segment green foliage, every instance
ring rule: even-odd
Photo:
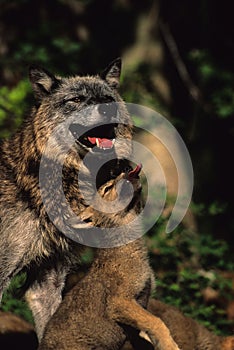
[[[4,311],[8,311],[14,313],[23,318],[27,321],[33,324],[33,320],[31,312],[28,307],[26,303],[23,299],[16,296],[17,292],[25,281],[25,276],[24,274],[20,274],[13,278],[10,285],[3,295],[3,298],[1,304],[1,310]]]
[[[27,79],[21,79],[17,85],[12,88],[4,87],[0,88],[0,127],[1,131],[0,133],[0,137],[5,137],[7,136],[20,125],[23,119],[28,108],[27,98],[31,90],[30,85]]]
[[[150,255],[151,263],[156,273],[156,288],[155,297],[160,299],[179,308],[187,315],[197,320],[211,330],[219,334],[230,334],[232,323],[226,319],[226,312],[223,306],[205,302],[204,295],[207,288],[210,288],[218,294],[220,299],[229,300],[231,295],[233,294],[231,281],[223,277],[222,272],[228,270],[233,271],[233,261],[231,253],[226,242],[220,240],[216,240],[209,234],[195,234],[180,227],[170,234],[166,234],[164,230],[165,226],[164,219],[157,226],[157,228],[153,228],[149,234],[148,243],[150,251]]]
[[[197,68],[199,79],[202,85],[204,85],[203,89],[206,91],[206,96],[209,101],[217,116],[221,118],[227,118],[233,116],[234,112],[234,95],[233,91],[234,81],[234,73],[230,70],[219,67],[215,62],[213,56],[212,58],[207,50],[200,50],[192,50],[189,54],[190,59],[194,63]]]
[[[160,98],[159,94],[155,94],[154,88],[152,82],[152,76],[156,74],[155,72],[155,68],[149,66],[145,64],[136,64],[135,62],[127,69],[123,71],[121,79],[121,94],[125,100],[129,103],[133,103],[145,106],[154,110],[158,111],[163,114],[168,115],[169,111],[166,105],[164,100]]]
[[[221,214],[225,212],[228,206],[229,205],[225,202],[221,202],[220,200],[216,200],[210,203],[206,206],[205,203],[192,203],[192,207],[193,211],[196,215],[197,216],[208,216],[210,217],[215,216]]]
[[[57,70],[62,73],[63,71],[63,65],[61,65],[61,61],[69,59],[71,69],[77,70],[77,63],[75,57],[79,54],[81,46],[79,43],[72,40],[68,36],[63,36],[53,37],[53,32],[50,31],[50,27],[47,22],[42,29],[43,35],[48,41],[48,45],[45,46],[44,42],[41,40],[37,44],[37,38],[29,36],[25,42],[19,43],[18,49],[15,53],[13,58],[15,62],[20,62],[26,57],[30,57],[30,62],[40,62],[40,65],[45,66],[57,66]]]

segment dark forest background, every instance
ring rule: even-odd
[[[29,113],[33,98],[27,75],[29,65],[37,63],[55,73],[65,76],[100,72],[111,61],[120,55],[123,60],[123,71],[121,79],[121,94],[127,102],[139,103],[162,113],[174,124],[185,142],[193,162],[195,183],[192,205],[193,225],[181,224],[175,232],[165,235],[165,218],[161,218],[157,224],[147,235],[150,256],[157,278],[157,297],[179,307],[186,313],[199,320],[217,333],[233,334],[234,305],[233,240],[234,225],[233,200],[234,196],[233,189],[234,169],[233,165],[234,137],[234,38],[233,13],[230,1],[204,0],[189,1],[151,0],[140,1],[128,0],[33,0],[0,0],[0,137],[7,137],[19,126],[24,116]],[[21,280],[20,276],[5,295],[2,309],[12,311],[30,319],[29,313],[22,301],[13,298],[14,290]],[[88,252],[84,257],[84,267],[91,261]]]

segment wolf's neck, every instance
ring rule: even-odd
[[[21,201],[30,202],[30,206],[34,206],[38,208],[42,206],[41,190],[44,190],[47,194],[48,201],[55,198],[58,205],[61,205],[61,198],[59,198],[57,188],[63,186],[64,183],[63,176],[69,185],[65,186],[64,192],[68,192],[69,186],[71,187],[74,195],[76,188],[78,192],[78,185],[74,187],[76,169],[72,171],[69,165],[65,165],[64,169],[62,165],[55,161],[48,159],[42,157],[43,141],[46,145],[47,140],[39,139],[34,129],[34,123],[33,116],[25,121],[19,131],[18,131],[2,144],[2,155],[3,159],[6,158],[9,170],[11,176],[11,180],[17,188],[20,194]],[[44,168],[41,167],[42,162],[42,158],[44,159]],[[42,186],[40,182],[40,176],[43,182],[44,181]],[[64,175],[60,170],[64,170]],[[73,206],[77,206],[76,202]]]

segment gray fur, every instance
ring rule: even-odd
[[[110,117],[96,108],[96,104],[111,100],[119,103],[118,114],[125,125],[119,124],[115,126],[116,139],[123,137],[123,142],[117,142],[114,149],[114,154],[120,158],[128,156],[131,151],[132,124],[123,102],[116,89],[120,74],[121,62],[118,58],[109,67],[102,77],[95,76],[63,78],[54,76],[46,70],[36,67],[32,67],[29,74],[35,97],[36,102],[31,114],[24,122],[19,131],[9,139],[2,142],[0,146],[0,179],[0,296],[8,285],[12,277],[22,270],[26,270],[28,275],[29,289],[26,295],[33,313],[38,337],[41,338],[45,325],[60,303],[65,278],[71,268],[77,265],[82,246],[70,240],[60,232],[48,216],[42,200],[39,185],[39,170],[41,158],[48,139],[56,127],[73,115],[83,132],[87,126],[94,126],[105,118],[105,122],[111,122]],[[74,212],[78,215],[84,204],[84,199],[80,193],[77,179],[77,175],[84,156],[88,151],[93,152],[92,149],[87,149],[78,142],[70,149],[63,165],[63,183],[65,198]],[[61,161],[65,144],[59,137],[51,140],[55,143],[50,151],[51,158],[46,165],[53,169],[52,177],[55,185],[60,175],[56,169]],[[63,219],[63,202],[48,180],[45,188],[47,205],[57,195],[56,201],[62,205],[54,208],[55,213],[54,221]],[[118,165],[122,161],[115,160],[103,168],[97,181],[99,185],[111,176],[111,169]],[[98,157],[105,157],[105,152],[99,152]],[[90,113],[87,115],[87,107]]]

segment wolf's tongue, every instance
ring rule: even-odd
[[[134,178],[138,178],[140,172],[142,168],[142,164],[140,162],[134,169],[128,172],[128,177],[129,179]]]
[[[96,138],[94,137],[88,137],[89,142],[93,144],[96,144]]]
[[[89,142],[95,145],[95,144],[100,148],[109,149],[113,147],[113,140],[110,139],[102,138],[88,137]]]

